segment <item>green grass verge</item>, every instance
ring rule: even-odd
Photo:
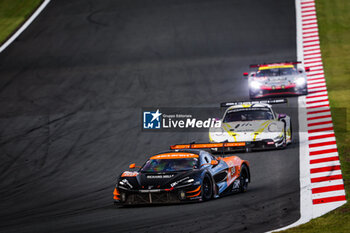
[[[40,4],[44,0],[0,0],[0,45],[4,43],[24,22],[34,11]]]
[[[343,177],[348,200],[349,200],[350,184],[350,136],[348,132],[350,125],[350,32],[350,0],[316,0],[316,6],[318,19],[321,48],[327,85],[334,124]],[[293,232],[324,232],[335,233],[350,232],[350,203],[347,204],[325,215],[315,219],[301,226],[284,231],[289,233]]]

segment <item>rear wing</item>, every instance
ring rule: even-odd
[[[235,147],[245,147],[247,143],[243,142],[226,142],[224,143],[204,143],[180,144],[172,145],[171,144],[170,149],[174,150],[179,149],[205,149],[216,148]]]
[[[238,105],[243,105],[263,103],[268,104],[279,104],[288,103],[288,100],[285,98],[281,99],[270,99],[266,100],[252,101],[245,101],[229,102],[225,102],[220,104],[220,107],[228,107]]]
[[[297,64],[301,64],[303,62],[299,61],[286,61],[284,62],[274,62],[268,63],[256,64],[252,64],[248,66],[251,68],[257,68],[261,66],[270,65],[274,65],[289,64],[293,65]]]

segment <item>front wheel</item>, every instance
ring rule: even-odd
[[[286,126],[284,126],[283,142],[281,146],[278,148],[282,150],[286,148],[287,144],[287,137],[286,130]],[[286,124],[285,121],[284,124]]]
[[[290,142],[287,144],[291,144],[293,139],[293,135],[292,126],[292,122],[290,122],[290,129],[289,127],[290,133]]]
[[[202,198],[204,201],[207,200],[211,199],[212,195],[213,195],[213,191],[212,184],[211,180],[208,175],[206,175],[203,181],[202,186]]]
[[[286,139],[286,135],[284,135],[284,137],[282,145],[279,147],[277,148],[281,150],[282,150],[286,148],[287,146]]]
[[[249,174],[246,165],[242,165],[240,177],[239,176],[240,182],[240,192],[246,192],[248,188],[249,177],[248,174]]]

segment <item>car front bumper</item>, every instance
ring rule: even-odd
[[[275,141],[271,139],[267,139],[256,141],[247,141],[245,142],[245,146],[238,147],[234,147],[216,148],[212,148],[212,151],[219,152],[228,152],[241,151],[260,150],[265,150],[274,149],[278,148],[283,145],[283,138],[279,139],[280,140]]]
[[[175,189],[168,191],[155,189],[147,190],[134,190],[132,191],[120,190],[120,199],[114,199],[114,203],[117,205],[140,205],[163,204],[170,204],[190,202],[195,202],[202,201],[201,194],[200,186],[191,186],[184,189]],[[199,190],[195,192],[192,190]]]
[[[302,95],[306,93],[307,92],[307,88],[306,86],[304,87],[296,87],[288,88],[266,89],[262,89],[252,90],[251,88],[251,94],[254,95],[255,98],[262,98],[271,96],[282,95]]]

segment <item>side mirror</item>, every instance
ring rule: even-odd
[[[210,164],[214,166],[218,164],[218,161],[216,160],[211,160],[211,163]]]
[[[136,167],[135,163],[131,164],[129,166],[130,169],[134,169]]]
[[[285,118],[286,118],[286,114],[279,114],[278,116],[278,120]]]
[[[310,71],[310,67],[305,67],[305,71],[308,72]]]
[[[249,72],[244,72],[243,75],[244,78],[247,78],[249,74],[247,73]]]

